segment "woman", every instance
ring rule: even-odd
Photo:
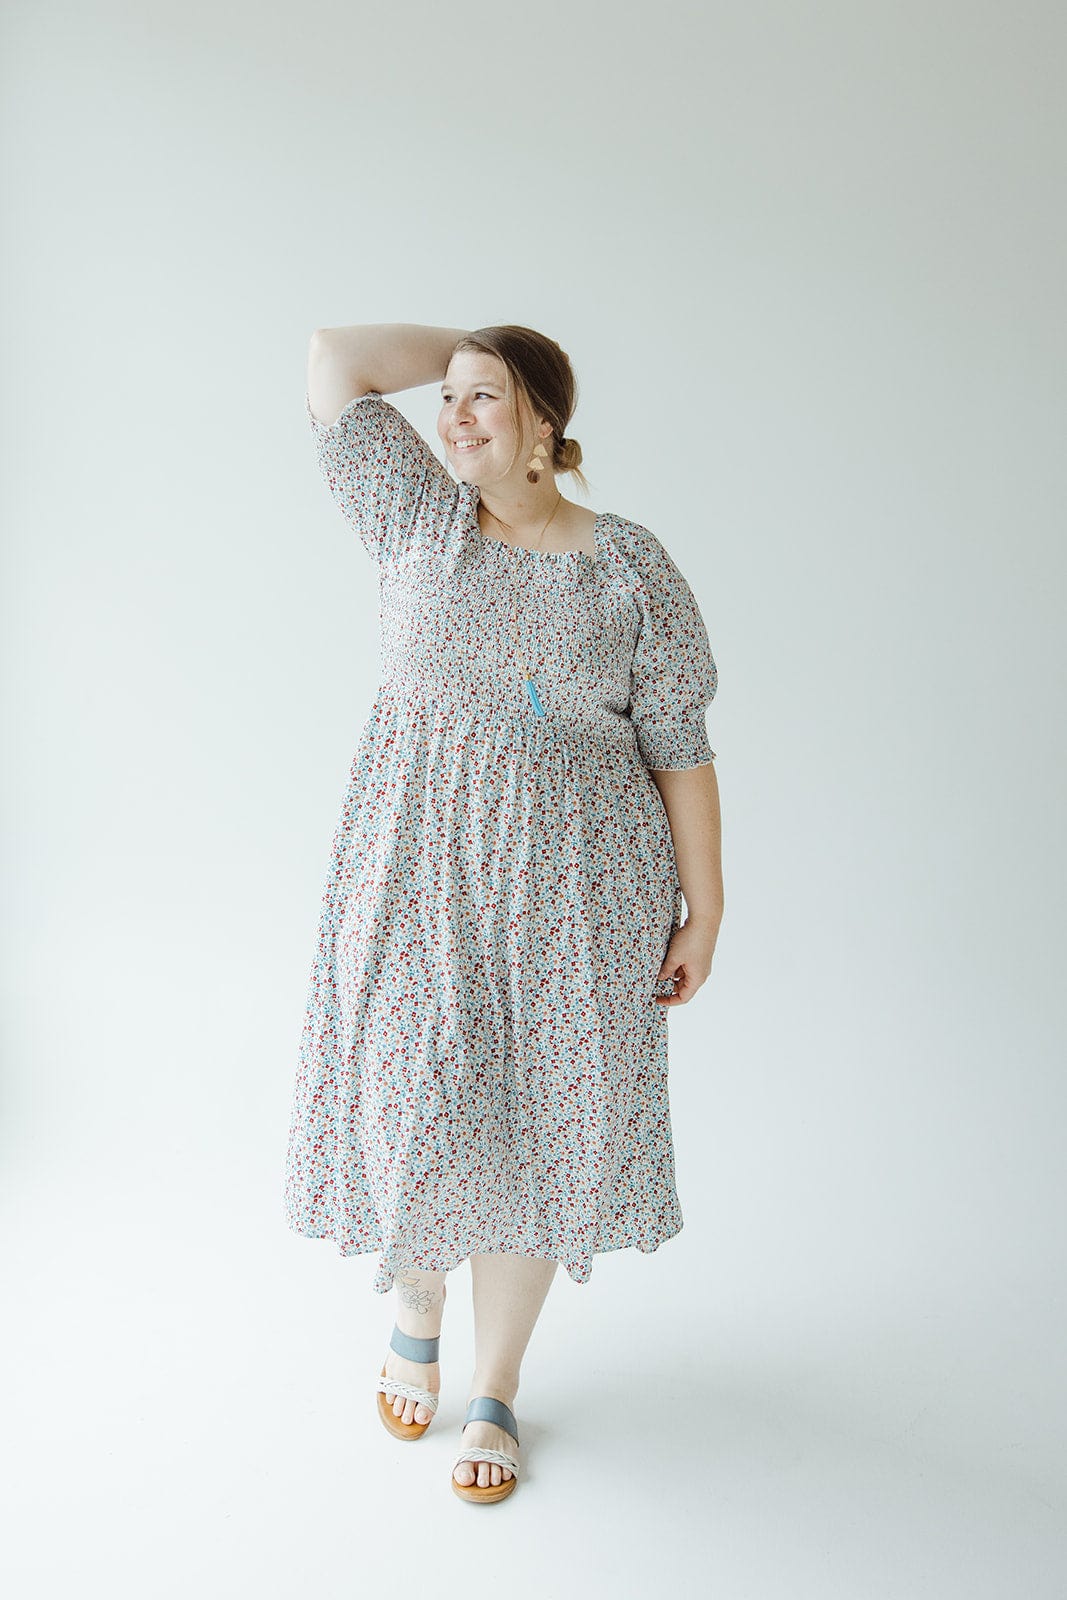
[[[515,1489],[519,1463],[515,1402],[522,1358],[560,1259],[574,1282],[588,1282],[594,1254],[632,1245],[647,1253],[680,1230],[667,1089],[667,1007],[690,1001],[709,975],[723,908],[718,792],[704,718],[718,679],[700,610],[682,574],[650,530],[613,512],[595,513],[561,495],[555,476],[569,471],[584,485],[579,444],[564,435],[577,395],[569,359],[553,340],[519,325],[463,330],[393,323],[319,330],[310,343],[306,404],[321,469],[332,495],[380,570],[381,683],[360,739],[331,852],[300,1052],[286,1169],[286,1218],[297,1233],[334,1240],[343,1255],[378,1252],[377,1293],[397,1287],[396,1323],[377,1391],[382,1421],[400,1439],[420,1438],[438,1406],[438,1343],[449,1270],[471,1260],[477,1352],[453,1489],[464,1498],[493,1503]],[[447,466],[384,394],[434,382],[442,384],[437,429]]]

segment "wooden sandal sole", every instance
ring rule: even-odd
[[[513,1475],[509,1480],[502,1480],[500,1484],[481,1487],[477,1485],[460,1485],[453,1475],[451,1482],[453,1490],[459,1497],[472,1503],[494,1503],[508,1496],[517,1486],[517,1477]]]

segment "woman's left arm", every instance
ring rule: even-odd
[[[687,908],[686,922],[673,934],[658,979],[675,979],[675,993],[669,996],[655,995],[658,1004],[679,1005],[691,999],[709,976],[724,905],[721,854],[721,815],[714,761],[686,769],[648,769],[662,798],[672,834],[680,884]]]
[[[674,982],[674,994],[653,996],[661,1005],[677,1005],[689,1001],[709,976],[723,908],[719,799],[713,752],[708,741],[705,713],[717,690],[718,674],[701,610],[691,587],[663,544],[643,524],[623,523],[618,540],[636,578],[631,594],[638,612],[638,632],[631,664],[629,710],[640,758],[656,784],[670,824],[679,882],[688,910],[686,922],[672,934],[657,983]]]

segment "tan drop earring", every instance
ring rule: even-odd
[[[539,440],[533,451],[531,459],[527,462],[527,480],[534,484],[538,483],[548,454],[543,443]]]

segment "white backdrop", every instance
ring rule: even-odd
[[[518,1596],[635,1595],[666,1578],[677,1594],[805,1600],[1064,1594],[1063,1366],[1064,24],[1054,0],[621,5],[243,4],[9,3],[4,8],[3,506],[6,801],[4,1191],[7,1369],[15,1374],[1,1567],[20,1599],[73,1588],[125,1597],[455,1592],[493,1579]],[[322,879],[349,763],[377,681],[375,571],[319,481],[303,410],[307,340],[315,326],[398,320],[466,327],[523,321],[557,337],[576,363],[590,503],[655,529],[699,596],[721,677],[708,720],[723,804],[726,911],[711,979],[691,1005],[671,1012],[672,1103],[684,1231],[653,1255],[599,1255],[589,1286],[558,1275],[529,1349],[516,1405],[527,1470],[507,1506],[478,1516],[448,1489],[472,1364],[469,1268],[458,1269],[442,1336],[443,1405],[419,1453],[399,1452],[372,1409],[394,1301],[370,1293],[374,1263],[288,1233],[282,1214],[283,1148]],[[433,387],[392,397],[435,444]]]

